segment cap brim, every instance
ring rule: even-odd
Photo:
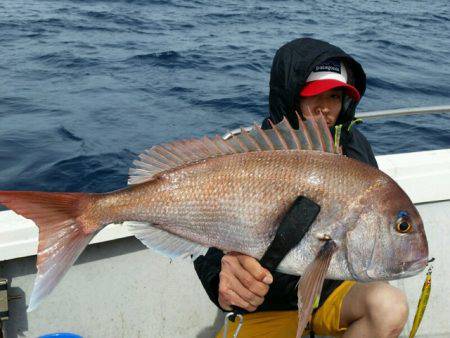
[[[325,80],[320,80],[308,82],[302,89],[300,92],[300,96],[305,97],[314,96],[322,93],[329,90],[337,88],[343,88],[348,95],[356,101],[360,101],[360,95],[357,89],[350,85],[337,80],[327,79]]]

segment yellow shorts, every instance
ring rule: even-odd
[[[259,337],[272,338],[290,338],[295,337],[298,323],[298,311],[269,311],[265,312],[250,313],[244,315],[244,322],[238,336],[240,338],[255,338]],[[344,297],[355,283],[354,281],[345,281],[335,289],[319,309],[314,314],[312,320],[312,326],[314,331],[317,335],[332,336],[341,336],[348,328],[339,326],[341,308]],[[227,338],[232,338],[234,332],[238,321],[234,323],[229,321]],[[216,338],[223,338],[223,327],[218,333]],[[304,335],[309,333],[305,331]]]

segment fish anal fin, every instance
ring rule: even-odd
[[[187,257],[191,255],[194,260],[200,255],[204,255],[208,249],[200,244],[193,242],[189,240],[168,232],[155,227],[149,223],[141,222],[132,222],[128,221],[123,224],[128,226],[130,230],[135,236],[138,239],[149,248],[172,259],[179,257]]]
[[[322,290],[324,280],[333,255],[337,249],[336,243],[332,240],[327,240],[319,250],[314,260],[308,265],[304,274],[300,279],[298,290],[298,313],[299,319],[296,338],[300,338],[311,316],[315,303],[317,303]]]

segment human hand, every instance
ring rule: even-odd
[[[256,310],[258,306],[262,304],[266,295],[273,280],[271,273],[267,269],[263,268],[255,258],[236,252],[232,252],[222,256],[219,289],[219,295],[218,300],[220,305],[223,309],[231,311],[233,305],[251,312]]]

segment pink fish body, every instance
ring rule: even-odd
[[[256,127],[249,133],[244,132],[225,142],[219,138],[177,142],[155,147],[143,154],[130,172],[130,187],[104,194],[20,192],[0,192],[0,203],[35,221],[39,225],[38,273],[29,309],[34,308],[55,286],[95,234],[108,224],[124,222],[130,225],[138,238],[148,246],[171,256],[200,254],[208,247],[216,247],[225,251],[238,251],[260,259],[272,240],[282,217],[299,195],[306,196],[321,206],[321,211],[301,243],[286,256],[279,267],[280,271],[301,276],[321,247],[325,238],[331,238],[337,246],[325,277],[336,279],[351,279],[363,281],[396,279],[414,275],[425,268],[428,257],[428,246],[421,218],[410,199],[392,179],[382,172],[365,164],[342,156],[334,146],[323,118],[301,122],[299,130],[293,130],[285,120],[268,132]]]

